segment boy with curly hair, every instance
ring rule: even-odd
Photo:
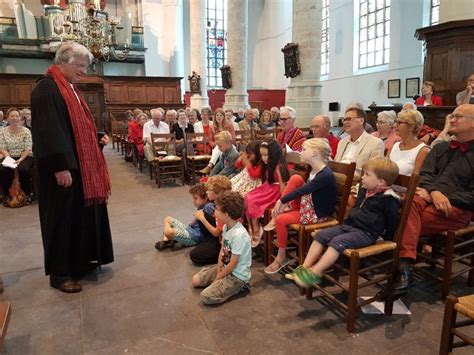
[[[251,267],[252,257],[250,237],[247,231],[238,220],[243,216],[245,209],[244,198],[237,192],[226,192],[216,198],[216,205],[215,214],[217,219],[224,224],[223,231],[223,239],[218,261],[217,265],[206,267],[193,276],[192,283],[194,287],[206,287],[201,293],[201,298],[204,304],[209,305],[223,303],[231,297],[240,293],[249,291],[249,283],[251,276]]]
[[[156,243],[155,248],[160,251],[169,248],[174,251],[179,250],[188,246],[193,246],[212,236],[209,231],[197,217],[187,226],[177,219],[169,216],[167,216],[164,221],[164,233],[163,240]],[[192,195],[193,204],[202,215],[205,221],[211,225],[215,226],[214,210],[215,208],[213,202],[209,202],[207,196],[207,189],[204,184],[198,183],[190,188],[188,192]]]

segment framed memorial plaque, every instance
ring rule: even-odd
[[[407,78],[406,81],[406,98],[414,98],[412,97],[419,94],[420,87],[419,89],[420,83],[420,78]]]
[[[388,80],[388,98],[400,98],[400,88],[401,80],[399,79],[395,79],[393,80]]]

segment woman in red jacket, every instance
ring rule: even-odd
[[[146,122],[147,121],[147,117],[145,113],[140,113],[137,117],[137,124],[135,125],[131,125],[129,128],[129,142],[132,144],[136,146],[139,156],[139,157],[143,157],[144,155],[144,151],[143,130],[143,126]]]
[[[442,98],[440,96],[434,95],[435,87],[433,82],[429,81],[425,81],[422,88],[422,96],[419,97],[415,102],[417,106],[443,106]]]

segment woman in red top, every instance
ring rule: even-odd
[[[421,96],[415,101],[416,105],[421,106],[443,106],[442,98],[440,96],[434,95],[435,87],[433,82],[429,81],[425,81],[422,88],[422,96]]]
[[[137,117],[137,124],[131,125],[129,127],[129,142],[134,145],[137,149],[139,157],[143,157],[144,155],[144,150],[143,131],[143,127],[147,120],[147,118],[146,114],[142,113],[140,113]]]

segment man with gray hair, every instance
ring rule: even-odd
[[[280,114],[279,125],[281,126],[282,130],[278,135],[276,139],[280,145],[282,149],[286,151],[288,146],[292,151],[298,151],[299,153],[302,149],[302,145],[306,138],[303,132],[295,126],[296,116],[296,111],[292,107],[286,106],[280,108]]]
[[[84,97],[75,85],[87,71],[93,57],[85,47],[75,42],[65,42],[57,50],[53,65],[49,67],[44,77],[39,80],[31,96],[33,150],[38,172],[39,196],[39,212],[44,251],[45,271],[50,277],[50,286],[68,293],[81,292],[82,286],[78,280],[101,265],[111,263],[114,259],[110,227],[106,203],[111,192],[110,177],[101,147],[109,142],[108,136],[98,133],[90,110]]]
[[[339,139],[329,132],[331,125],[331,121],[328,115],[321,114],[314,117],[312,121],[312,125],[310,127],[313,134],[314,138],[323,138],[327,139],[330,145],[331,149],[331,159],[334,159],[337,151],[337,147],[339,142]]]
[[[167,123],[162,122],[163,114],[163,110],[159,108],[150,110],[151,116],[151,120],[145,123],[143,127],[143,139],[145,143],[144,152],[145,156],[149,162],[154,160],[154,155],[152,143],[151,138],[151,133],[156,134],[170,134],[170,129]]]
[[[165,120],[171,131],[171,129],[176,122],[177,116],[177,111],[173,109],[169,109],[171,110],[167,110],[165,116]]]
[[[270,111],[271,113],[271,118],[272,122],[273,122],[277,125],[278,125],[279,119],[280,111],[278,107],[274,106],[275,107],[271,107]]]

